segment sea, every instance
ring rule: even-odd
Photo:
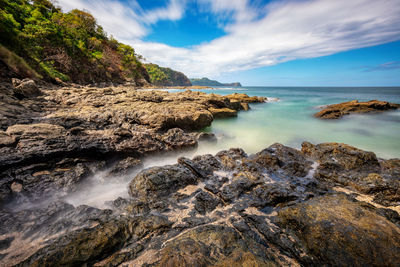
[[[322,120],[312,116],[325,105],[339,103],[356,99],[360,101],[383,100],[400,104],[400,87],[246,87],[230,88],[218,87],[214,89],[200,90],[207,93],[215,93],[225,95],[235,93],[244,93],[250,96],[264,96],[271,100],[266,103],[258,104],[251,104],[251,110],[246,112],[239,112],[236,118],[214,120],[211,126],[202,130],[214,133],[218,136],[218,142],[214,144],[200,144],[196,154],[208,153],[212,154],[224,149],[240,147],[248,153],[255,153],[275,143],[279,143],[296,148],[301,148],[301,142],[306,141],[316,144],[326,142],[334,142],[345,143],[367,151],[373,151],[380,158],[400,158],[400,110],[371,114],[365,114],[349,115],[337,120]],[[168,90],[172,92],[179,90]]]
[[[400,87],[256,87],[231,88],[221,87],[199,91],[225,95],[235,93],[243,93],[253,96],[263,96],[269,99],[267,103],[250,104],[251,110],[238,112],[238,117],[214,120],[210,126],[200,131],[215,133],[218,142],[200,142],[196,149],[167,155],[155,155],[144,159],[144,165],[143,169],[151,167],[177,163],[177,159],[182,156],[191,158],[197,155],[212,154],[231,148],[241,148],[248,154],[255,153],[264,149],[275,143],[280,143],[292,147],[300,149],[302,142],[306,141],[316,144],[326,142],[334,142],[345,143],[367,151],[373,151],[378,157],[386,159],[393,158],[400,158],[400,111],[392,111],[375,114],[367,114],[349,115],[337,120],[322,120],[312,116],[325,105],[354,100],[367,101],[376,99],[400,103]],[[128,175],[110,179],[105,176],[107,171],[98,173],[87,179],[87,186],[81,185],[81,189],[64,199],[68,202],[76,206],[84,204],[101,208],[108,208],[108,202],[120,197],[128,197],[128,184],[140,170],[136,170]],[[167,89],[171,92],[181,92],[181,89]]]

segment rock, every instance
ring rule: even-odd
[[[196,195],[195,200],[195,209],[201,214],[205,214],[206,212],[210,212],[214,210],[221,202],[219,199],[213,196],[209,193],[204,191],[201,191]]]
[[[400,263],[400,228],[395,225],[383,217],[368,209],[364,208],[362,204],[350,200],[346,197],[341,195],[333,195],[329,196],[319,197],[306,202],[282,210],[278,212],[279,224],[294,232],[308,250],[315,258],[314,264],[318,265],[328,263],[333,266],[353,265],[366,266],[398,266]]]
[[[216,142],[217,140],[217,136],[216,138],[215,134],[211,133],[202,132],[197,135],[197,141],[201,141]]]
[[[400,216],[396,211],[400,205],[396,199],[396,185],[399,163],[397,159],[387,160],[377,159],[374,154],[343,144],[330,143],[318,144],[304,143],[301,151],[279,144],[275,144],[253,155],[247,155],[242,149],[232,149],[219,152],[216,156],[208,155],[197,156],[192,159],[179,158],[177,164],[145,169],[135,175],[129,185],[130,198],[120,197],[109,203],[113,210],[101,210],[85,206],[74,207],[68,204],[56,201],[46,207],[30,205],[19,211],[0,210],[0,244],[3,257],[0,261],[2,265],[82,265],[109,266],[120,265],[143,266],[189,266],[198,264],[224,266],[316,266],[333,265],[397,266],[399,261],[400,239]],[[71,158],[58,162],[47,163],[33,164],[28,167],[14,169],[0,180],[8,186],[0,189],[16,195],[31,192],[46,192],[47,188],[59,183],[61,188],[72,188],[79,183],[80,174],[105,168],[106,164],[82,159]],[[138,162],[135,157],[126,157],[115,165],[116,173],[122,173]],[[34,130],[16,126],[10,132],[19,136],[28,136]],[[335,162],[334,172],[329,175],[326,162]],[[38,137],[52,126],[36,127]],[[70,172],[81,170],[71,177],[59,174],[67,172],[66,167]],[[180,129],[174,129],[170,135],[185,134]],[[119,137],[130,138],[121,130]],[[334,191],[350,192],[348,196]],[[388,208],[382,208],[382,203],[388,203]],[[13,177],[27,177],[16,181]]]
[[[242,103],[262,103],[266,101],[268,99],[265,97],[261,97],[255,96],[251,97],[245,94],[238,93],[234,93],[230,95],[226,95],[226,97],[232,100],[236,100]]]
[[[114,166],[112,168],[109,172],[108,176],[119,175],[126,175],[130,172],[132,171],[140,168],[143,167],[143,163],[142,160],[136,158],[128,157],[120,161]]]
[[[303,154],[299,151],[295,149],[279,144],[274,144],[269,147],[258,153],[252,159],[263,166],[273,170],[277,170],[280,168],[285,171],[288,175],[294,175],[298,176],[303,177],[307,175],[311,168],[312,162],[306,159]]]
[[[315,146],[307,142],[302,142],[302,152],[308,156],[312,158],[317,160],[320,164],[330,163],[335,164],[345,171],[372,172],[380,169],[380,165],[376,156],[373,152],[369,152],[361,150],[351,146],[341,143],[325,143],[319,144]]]
[[[220,118],[235,117],[237,116],[237,112],[238,111],[227,108],[218,108],[220,109],[213,108],[209,108],[209,110],[215,118]]]
[[[177,128],[174,128],[169,130],[164,134],[162,139],[164,143],[168,146],[168,148],[172,150],[175,149],[179,149],[192,146],[192,147],[197,146],[197,141],[194,136],[190,135],[186,133],[181,129]]]
[[[164,167],[157,167],[145,170],[141,172],[133,179],[129,185],[129,188],[131,196],[140,199],[144,201],[158,197],[166,196],[172,192],[177,190],[187,185],[194,184],[199,180],[191,171],[186,168],[179,166],[166,166]]]
[[[346,115],[357,113],[373,113],[385,111],[398,109],[400,106],[400,104],[391,103],[384,101],[373,100],[365,102],[359,102],[357,99],[352,101],[346,102],[326,106],[324,109],[314,115],[314,117],[325,119],[338,119]]]
[[[12,82],[15,88],[14,89],[14,93],[17,97],[18,98],[30,98],[38,96],[42,94],[40,90],[34,81],[30,79],[25,79],[21,81],[17,79],[13,78]]]
[[[265,259],[263,255],[268,253],[266,249],[256,244],[253,240],[242,237],[231,228],[211,225],[194,229],[182,235],[178,238],[167,243],[165,247],[160,252],[160,259],[156,262],[155,266],[274,266],[277,264],[274,261]]]

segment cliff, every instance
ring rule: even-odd
[[[211,80],[205,77],[200,79],[194,78],[190,79],[193,85],[198,86],[225,86],[240,87],[242,86],[241,83],[237,82],[231,83],[221,83],[215,80]]]
[[[160,86],[190,86],[192,85],[190,81],[183,73],[176,71],[173,70],[169,68],[161,67],[155,64],[146,64],[145,66],[150,77],[150,82],[155,85]]]

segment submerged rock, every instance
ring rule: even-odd
[[[315,117],[323,119],[338,119],[346,115],[357,113],[373,113],[391,110],[395,110],[399,108],[400,104],[391,103],[386,101],[373,100],[365,102],[359,102],[357,99],[352,101],[346,102],[326,106],[324,109],[314,115]]]

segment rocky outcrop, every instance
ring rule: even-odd
[[[177,164],[151,168],[143,170],[134,177],[129,186],[131,198],[119,198],[112,202],[111,210],[101,210],[85,206],[75,207],[58,201],[43,208],[32,208],[15,212],[3,210],[0,215],[1,262],[4,266],[16,264],[39,266],[88,264],[98,266],[115,266],[119,265],[140,266],[289,266],[341,266],[345,265],[374,266],[398,266],[400,262],[400,202],[392,200],[386,208],[374,195],[385,190],[385,186],[368,191],[353,185],[363,184],[364,178],[380,176],[385,181],[398,181],[398,165],[395,159],[389,160],[378,159],[374,154],[344,144],[328,143],[316,145],[304,142],[301,151],[277,143],[253,155],[247,155],[241,148],[222,151],[215,155],[198,156],[192,159],[180,158]],[[327,167],[331,165],[332,175],[327,174]]]
[[[345,265],[380,266],[400,266],[400,180],[400,159],[385,160],[377,158],[375,154],[343,144],[334,143],[312,144],[304,141],[301,151],[277,143],[253,155],[247,155],[242,149],[232,149],[212,155],[197,156],[192,159],[181,157],[176,164],[143,169],[145,155],[195,147],[199,141],[215,141],[214,134],[191,132],[209,125],[215,118],[234,115],[239,111],[248,109],[248,104],[264,102],[264,98],[252,97],[242,94],[224,96],[188,91],[178,93],[139,90],[129,87],[115,87],[95,88],[78,86],[58,88],[38,86],[41,94],[17,98],[13,86],[0,84],[0,205],[0,265],[5,266],[125,266],[341,266]],[[115,179],[121,176],[129,177],[128,194],[107,203],[108,209],[99,209],[83,205],[76,207],[64,202],[64,198],[70,196],[90,177],[100,174],[107,180]]]
[[[109,175],[126,174],[139,166],[140,158],[151,153],[172,151],[197,147],[198,140],[212,139],[212,133],[207,136],[193,131],[210,125],[214,118],[234,116],[248,103],[263,102],[265,98],[257,98],[244,95],[232,97],[188,91],[176,93],[169,93],[165,91],[153,91],[139,90],[128,86],[99,88],[78,86],[70,87],[40,87],[40,94],[26,91],[26,95],[20,99],[14,91],[28,81],[15,80],[15,87],[3,83],[0,90],[0,158],[0,201],[13,198],[34,200],[43,197],[51,196],[56,192],[68,193],[75,190],[80,182],[97,171],[111,167],[115,169]]]
[[[324,108],[319,112],[313,115],[316,117],[323,119],[339,119],[345,115],[361,113],[373,113],[391,110],[395,110],[399,108],[400,104],[391,103],[386,101],[373,100],[365,102],[360,102],[357,100],[352,100],[354,101],[345,102],[337,104],[329,105]]]

